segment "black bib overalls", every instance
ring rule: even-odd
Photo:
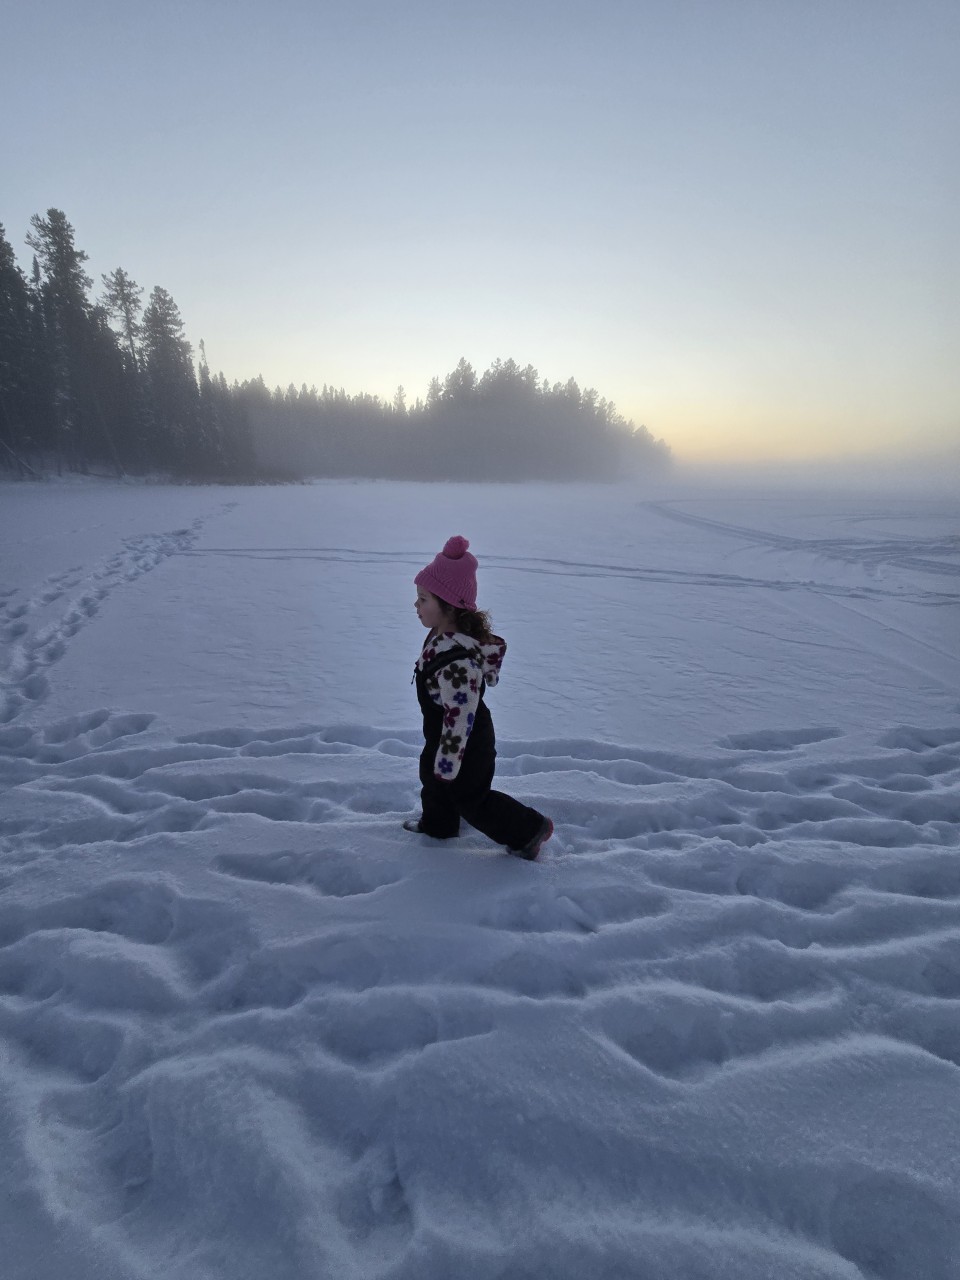
[[[484,685],[481,678],[479,702],[458,775],[451,781],[441,781],[434,775],[434,765],[443,729],[444,709],[433,701],[426,687],[428,677],[447,664],[468,657],[467,649],[460,647],[444,651],[415,674],[417,695],[423,718],[425,745],[420,757],[419,775],[422,786],[421,794],[422,810],[420,825],[425,834],[442,839],[457,836],[461,818],[495,842],[515,850],[521,849],[538,834],[544,815],[505,794],[491,789],[495,770],[496,752],[493,722],[484,700]]]

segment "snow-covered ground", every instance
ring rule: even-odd
[[[644,496],[628,488],[329,484],[255,489],[0,484],[0,1264],[4,1280],[173,1279],[608,1280],[957,1280],[960,1255],[960,510],[948,498],[675,493]],[[506,857],[474,832],[446,845],[404,833],[399,822],[417,808],[418,714],[409,675],[423,635],[413,611],[412,576],[453,532],[468,535],[481,562],[481,599],[510,645],[501,685],[492,694],[502,786],[555,817],[558,832],[538,865]]]

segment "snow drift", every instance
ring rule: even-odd
[[[331,484],[279,490],[2,487],[4,700],[0,741],[0,1239],[6,1277],[466,1277],[566,1277],[950,1280],[960,1272],[960,736],[956,511],[943,501],[694,496],[645,502],[629,490]],[[464,529],[481,559],[481,598],[512,645],[510,665],[491,703],[500,738],[500,784],[554,817],[558,830],[541,865],[510,860],[473,832],[447,845],[403,833],[399,822],[416,808],[417,713],[408,679],[419,641],[410,580],[450,533]]]

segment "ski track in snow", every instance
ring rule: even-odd
[[[960,577],[960,535],[921,538],[903,537],[894,539],[840,538],[803,538],[785,535],[697,515],[685,510],[679,510],[672,502],[647,502],[646,506],[665,518],[725,536],[738,537],[752,545],[765,545],[788,551],[806,551],[816,555],[869,567],[888,565],[951,578]]]
[[[244,1239],[249,1275],[499,1275],[943,1277],[955,1275],[956,1191],[891,1156],[887,1173],[818,1163],[814,1149],[783,1152],[781,1165],[740,1166],[737,1154],[642,1151],[666,1113],[678,1125],[728,1092],[747,1106],[809,1086],[856,1095],[889,1076],[918,1081],[960,1073],[960,725],[893,729],[870,753],[851,757],[831,726],[736,735],[698,756],[575,740],[501,744],[503,785],[554,814],[559,830],[542,865],[517,864],[472,832],[450,845],[404,835],[398,824],[415,806],[416,735],[355,726],[213,731],[162,742],[150,737],[150,717],[99,713],[48,726],[0,730],[4,904],[0,909],[0,1027],[3,1061],[18,1064],[17,1128],[5,1127],[59,1216],[114,1246],[122,1274],[151,1274],[149,1258],[182,1254],[186,1240],[244,1232],[245,1215],[272,1228]],[[490,1169],[477,1100],[500,1107],[497,1053],[537,1027],[543,1090],[515,1102],[518,1168]],[[494,1219],[518,1204],[524,1220],[514,1255],[503,1256],[458,1168],[426,1168],[418,1144],[448,1141],[444,1098]],[[608,1081],[631,1097],[632,1121],[598,1133],[589,1095]],[[556,1202],[597,1221],[565,1232],[566,1213],[547,1210],[526,1183],[544,1176]],[[227,1274],[200,1245],[170,1276]],[[865,1205],[884,1205],[884,1241],[858,1231]],[[48,884],[42,902],[18,896],[28,879]],[[550,1152],[569,1141],[578,1154],[564,1170]],[[170,840],[188,842],[179,866]],[[189,1161],[202,1134],[203,1164]],[[587,1054],[593,1078],[578,1078]]]
[[[928,605],[960,603],[960,593],[928,590],[914,592],[869,585],[852,586],[811,580],[762,578],[730,573],[694,572],[633,565],[526,556],[514,557],[487,555],[484,566],[527,575],[552,575],[570,577],[625,579],[651,583],[767,590],[782,592],[801,591],[850,598],[904,599]],[[301,559],[349,564],[393,564],[417,569],[429,555],[426,551],[373,552],[354,548],[324,547],[282,548],[205,548],[182,552],[199,557],[219,557],[263,562]],[[868,567],[886,562],[917,569],[921,562],[902,554],[895,559],[864,543],[863,555],[857,555],[852,543],[848,554],[836,556]],[[782,539],[789,549],[811,550],[818,554],[831,554],[821,544]],[[941,572],[948,576],[960,575],[960,566],[932,560],[925,572]],[[940,547],[944,554],[957,553],[960,540],[941,540]],[[735,526],[718,526],[723,532],[742,534]],[[716,524],[699,520],[698,524]],[[663,512],[677,519],[675,513]],[[646,504],[658,510],[657,504]]]

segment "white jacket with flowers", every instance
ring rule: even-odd
[[[458,631],[428,636],[416,665],[418,671],[444,651],[459,648],[467,649],[468,657],[455,660],[433,672],[426,680],[426,690],[430,698],[444,711],[443,730],[434,765],[434,774],[439,780],[452,781],[458,775],[479,702],[482,684],[492,687],[497,684],[506,648],[505,640],[495,635],[486,644]]]

